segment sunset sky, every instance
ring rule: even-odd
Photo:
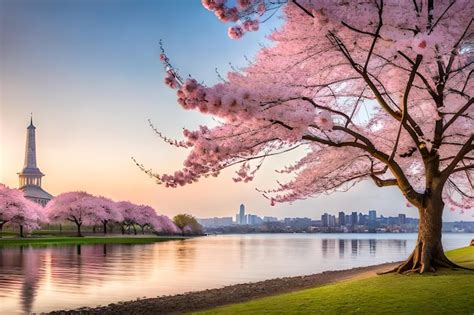
[[[151,119],[157,128],[169,137],[180,138],[183,127],[194,128],[202,124],[213,124],[211,117],[183,110],[176,102],[175,93],[163,84],[164,71],[159,60],[159,39],[163,40],[169,56],[183,76],[190,74],[209,85],[218,81],[215,68],[223,75],[230,69],[229,62],[236,67],[246,65],[245,56],[252,58],[270,30],[278,25],[279,20],[275,18],[263,25],[261,31],[249,34],[239,41],[229,40],[224,26],[196,0],[82,0],[0,0],[0,182],[14,187],[18,185],[17,173],[23,166],[26,131],[31,111],[37,128],[38,165],[46,176],[43,180],[43,188],[54,195],[71,190],[83,190],[121,200],[150,204],[160,213],[172,215],[185,211],[199,217],[234,216],[240,203],[245,203],[249,213],[282,217],[306,216],[318,219],[323,212],[376,210],[383,215],[396,215],[400,212],[416,217],[415,208],[407,208],[401,194],[396,188],[378,188],[370,182],[361,183],[348,192],[272,207],[254,188],[273,188],[277,176],[274,170],[292,161],[296,155],[269,159],[255,181],[247,184],[234,184],[231,178],[235,170],[227,170],[218,178],[204,179],[196,184],[176,189],[170,189],[157,185],[134,165],[131,156],[159,173],[170,172],[180,168],[186,152],[163,143],[148,126],[147,119]],[[446,211],[445,219],[473,220],[471,213],[463,215]]]

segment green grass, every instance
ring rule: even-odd
[[[467,247],[461,248],[453,250],[447,252],[447,256],[453,261],[462,266],[474,269],[474,246],[469,246]]]
[[[159,242],[174,240],[183,240],[183,237],[151,236],[132,236],[128,237],[114,236],[107,237],[103,236],[104,237],[49,237],[27,238],[10,238],[0,239],[0,247],[5,246],[37,246],[60,245],[76,245],[99,244],[149,244]]]
[[[474,314],[474,271],[441,271],[435,274],[423,275],[405,275],[391,274],[363,279],[345,281],[319,287],[227,306],[209,310],[198,314],[470,314]],[[453,260],[463,266],[474,266],[474,246],[454,250],[446,254]]]

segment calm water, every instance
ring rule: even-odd
[[[238,235],[212,236],[180,241],[173,241],[148,245],[90,245],[35,248],[0,248],[0,314],[10,314],[48,311],[58,309],[103,305],[113,302],[197,290],[278,277],[311,274],[329,270],[344,269],[400,260],[406,258],[414,247],[416,234],[281,234],[261,235]],[[445,250],[465,246],[474,238],[474,234],[445,234],[443,238]]]

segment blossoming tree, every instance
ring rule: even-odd
[[[24,237],[24,231],[25,229],[29,231],[39,228],[40,224],[48,222],[42,207],[38,204],[29,200],[24,197],[23,192],[17,189],[12,189],[0,183],[0,232],[2,229],[4,224],[16,225],[19,227],[20,237]]]
[[[164,215],[158,215],[155,219],[152,224],[154,230],[159,233],[170,234],[176,234],[181,233],[181,231],[171,219]]]
[[[375,0],[355,2],[349,1],[286,1],[238,0],[235,7],[225,0],[203,0],[203,5],[224,22],[235,23],[228,31],[230,38],[239,38],[246,32],[257,30],[259,23],[281,7],[284,15],[284,25],[269,36],[272,45],[261,49],[255,60],[242,70],[230,72],[224,82],[209,87],[192,78],[184,80],[177,72],[164,52],[161,56],[166,68],[165,84],[177,90],[178,103],[186,109],[195,110],[215,116],[221,124],[212,128],[203,125],[197,131],[184,130],[185,141],[162,138],[170,144],[190,150],[183,169],[171,174],[158,174],[137,164],[146,172],[168,187],[175,187],[195,182],[202,177],[217,176],[222,169],[237,164],[241,164],[234,181],[249,182],[268,156],[281,154],[303,146],[306,154],[280,172],[292,175],[292,179],[273,189],[262,191],[272,204],[297,200],[349,187],[362,180],[371,179],[378,187],[397,186],[409,203],[418,209],[420,220],[417,245],[409,258],[394,271],[426,273],[440,267],[456,267],[444,254],[441,239],[442,215],[445,205],[463,211],[472,209],[474,198],[472,194],[473,148],[473,90],[474,8],[471,1],[432,0],[392,1]]]
[[[141,205],[137,208],[135,221],[138,226],[140,226],[142,234],[144,234],[145,228],[150,227],[148,228],[153,228],[153,223],[156,222],[156,221],[158,217],[155,211],[152,207],[144,205]]]
[[[77,225],[77,236],[82,237],[81,228],[83,224],[94,224],[97,220],[97,208],[92,196],[88,193],[79,191],[80,192],[69,192],[63,193],[57,196],[48,203],[45,209],[48,217],[51,221],[56,222],[69,221]]]
[[[23,198],[23,194],[20,190],[16,189],[12,189],[0,183],[0,231],[2,231],[4,225],[13,219],[19,208],[21,207]]]
[[[91,203],[96,211],[94,211],[97,221],[101,223],[103,227],[104,234],[107,234],[107,226],[109,222],[121,222],[123,218],[118,206],[114,201],[110,199],[105,197],[100,196],[98,197],[92,197]]]
[[[122,234],[126,233],[125,232],[125,227],[126,229],[127,227],[130,232],[130,228],[133,228],[135,236],[137,233],[136,228],[137,220],[138,216],[139,218],[139,206],[135,204],[128,201],[121,201],[117,203],[117,206],[122,216],[122,221],[120,222],[122,229]]]
[[[10,221],[9,224],[18,226],[20,234],[20,237],[24,237],[24,231],[31,231],[40,228],[40,224],[47,223],[48,221],[47,216],[45,215],[43,207],[36,203],[23,197],[21,204],[17,212]]]

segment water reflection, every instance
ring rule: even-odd
[[[415,244],[416,234],[387,235],[383,234],[307,234],[278,234],[274,235],[247,235],[213,236],[183,241],[164,242],[151,245],[97,245],[63,246],[39,248],[0,248],[0,314],[40,312],[58,309],[103,305],[113,302],[146,296],[150,297],[166,294],[172,294],[270,278],[317,273],[327,270],[342,269],[400,260],[408,256]],[[473,234],[452,234],[443,237],[446,248],[453,248],[467,245]]]

